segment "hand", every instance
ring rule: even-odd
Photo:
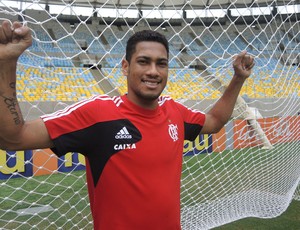
[[[233,64],[234,72],[235,72],[234,75],[240,79],[245,80],[251,75],[252,69],[253,68],[255,64],[254,59],[252,56],[249,55],[248,56],[246,51],[244,51],[242,52],[236,56],[235,56]]]
[[[32,44],[31,30],[26,26],[21,26],[23,25],[19,22],[15,22],[11,25],[10,21],[5,20],[0,27],[0,60],[1,62],[5,62],[13,60],[13,61],[17,61],[18,57]]]

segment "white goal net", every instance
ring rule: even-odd
[[[252,74],[243,87],[232,118],[217,135],[201,135],[193,142],[186,142],[183,151],[184,164],[182,174],[181,207],[182,229],[208,229],[248,217],[272,218],[282,214],[293,199],[299,200],[300,159],[300,5],[295,1],[249,1],[245,0],[229,1],[121,1],[104,1],[25,0],[21,1],[0,1],[0,21],[7,19],[12,22],[18,20],[32,29],[33,44],[19,59],[17,73],[17,94],[25,119],[30,120],[57,110],[78,101],[98,94],[119,95],[126,93],[126,80],[121,71],[121,64],[127,40],[134,32],[147,28],[159,31],[167,37],[170,47],[169,81],[164,93],[192,108],[206,112],[220,96],[233,75],[232,60],[234,55],[244,50],[255,57],[256,64]],[[85,164],[83,156],[77,153],[70,153],[59,159],[49,149],[11,152],[0,149],[0,229],[92,229],[92,224],[85,178]]]

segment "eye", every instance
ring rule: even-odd
[[[169,67],[168,66],[168,62],[166,61],[161,61],[163,62],[159,62],[158,65],[163,68]]]
[[[147,64],[147,60],[143,59],[139,59],[137,62],[142,65]]]

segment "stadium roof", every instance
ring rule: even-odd
[[[68,3],[72,5],[81,6],[88,6],[110,8],[135,8],[144,9],[156,7],[162,9],[172,9],[176,8],[191,9],[203,9],[207,7],[212,8],[224,8],[224,6],[229,7],[243,7],[256,6],[279,5],[286,5],[286,0],[279,0],[275,1],[273,0],[269,1],[263,0],[237,0],[232,3],[232,1],[224,0],[217,0],[219,1],[211,0],[157,0],[138,0],[134,1],[128,0],[71,0],[67,1],[57,0],[40,0],[39,3],[58,5]],[[32,0],[18,0],[21,2],[32,2]],[[296,5],[297,0],[295,1]]]

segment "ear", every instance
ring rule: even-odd
[[[127,60],[123,59],[122,62],[122,72],[124,76],[128,76],[128,74],[129,64]]]

